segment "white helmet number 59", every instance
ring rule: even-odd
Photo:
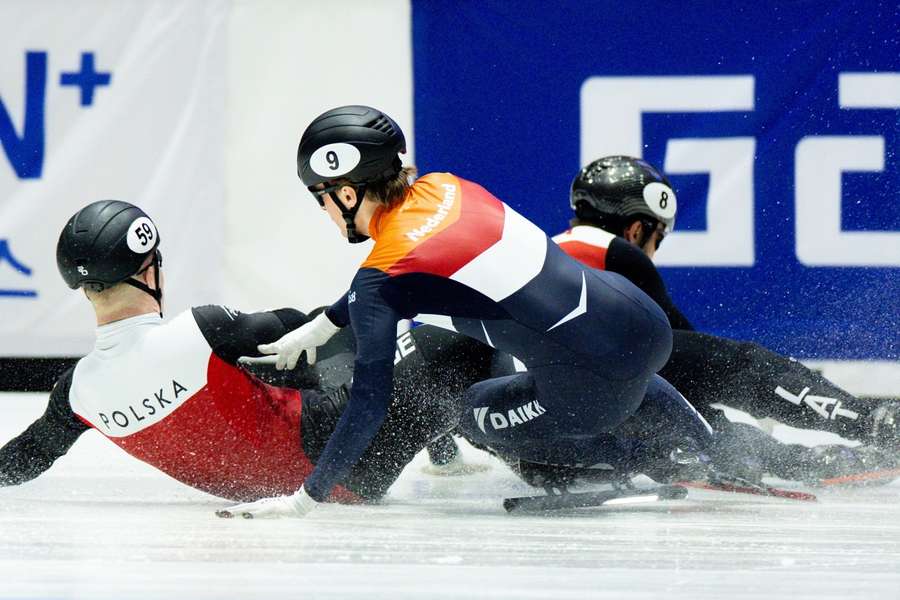
[[[157,233],[156,229],[152,221],[146,217],[139,217],[132,222],[127,233],[127,244],[130,250],[138,254],[143,254],[149,251],[156,244]]]

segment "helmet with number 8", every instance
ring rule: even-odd
[[[307,187],[343,178],[354,183],[366,183],[390,178],[399,173],[402,167],[399,154],[406,151],[405,136],[395,122],[387,115],[371,106],[351,105],[332,109],[315,118],[303,133],[298,147],[297,158],[298,175]]]
[[[609,156],[595,160],[582,169],[572,182],[570,204],[579,220],[596,225],[618,235],[631,222],[644,218],[663,224],[665,234],[670,233],[674,227],[677,206],[675,193],[666,177],[657,169],[641,159],[625,156]]]
[[[159,235],[155,224],[143,210],[126,202],[114,200],[103,200],[87,205],[71,217],[61,232],[57,247],[57,265],[61,275],[70,288],[86,287],[99,292],[119,283],[126,282],[152,295],[159,301],[160,291],[130,278],[141,271],[149,255],[154,254],[154,264],[159,265]]]

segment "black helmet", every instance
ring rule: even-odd
[[[346,179],[355,183],[366,183],[390,178],[401,171],[401,163],[398,154],[406,152],[406,145],[403,133],[391,118],[379,110],[367,106],[351,105],[332,109],[317,117],[306,129],[302,135],[297,154],[298,175],[307,187],[338,179]]]
[[[95,291],[100,291],[122,282],[126,282],[150,294],[159,301],[162,293],[158,288],[154,290],[140,282],[128,278],[140,272],[148,256],[154,254],[154,264],[159,265],[159,235],[156,226],[146,213],[130,203],[114,200],[102,200],[88,205],[71,217],[61,232],[57,247],[57,264],[62,277],[71,289],[88,286]]]
[[[675,193],[666,177],[654,167],[641,159],[625,156],[607,156],[594,161],[582,169],[573,181],[571,189],[570,204],[579,219],[615,229],[624,228],[631,217],[646,217],[664,224],[666,234],[671,232],[674,226],[677,207]]]
[[[398,154],[406,151],[405,139],[401,130],[391,118],[377,109],[359,105],[350,105],[329,110],[318,117],[308,126],[301,137],[297,153],[297,172],[303,182],[314,194],[322,205],[323,200],[312,188],[317,185],[340,179],[349,180],[353,184],[358,199],[364,198],[366,184],[390,179],[402,171],[402,164]],[[341,211],[346,225],[348,240],[352,243],[364,242],[369,237],[357,232],[355,224],[355,216],[361,205],[361,201],[348,209],[341,202],[335,203]]]

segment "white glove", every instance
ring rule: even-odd
[[[340,328],[334,325],[323,312],[309,322],[283,336],[275,342],[268,344],[260,344],[257,349],[264,354],[277,354],[276,369],[281,370],[286,369],[294,369],[301,353],[306,352],[308,364],[314,364],[316,359],[316,348],[327,342]]]
[[[309,496],[302,486],[298,491],[289,496],[284,496],[264,498],[254,502],[239,504],[216,512],[216,515],[222,518],[231,518],[235,516],[240,516],[244,518],[273,518],[292,517],[296,518],[303,517],[320,503]]]

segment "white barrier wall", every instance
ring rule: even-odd
[[[85,354],[93,345],[94,316],[81,294],[66,288],[55,266],[55,244],[61,228],[72,213],[91,201],[107,198],[125,199],[144,208],[159,225],[165,262],[167,313],[174,314],[193,304],[220,302],[246,309],[286,305],[308,309],[339,297],[367,250],[345,243],[296,176],[295,153],[301,131],[313,117],[333,106],[350,103],[372,103],[393,115],[412,140],[412,106],[409,2],[403,1],[298,2],[285,0],[150,2],[21,2],[0,3],[0,27],[5,51],[0,59],[0,126],[5,154],[0,171],[0,356],[67,356]]]
[[[334,2],[330,1],[244,0],[233,4],[229,27],[228,118],[226,153],[226,290],[223,298],[237,307],[251,308],[291,305],[306,309],[331,302],[344,292],[372,242],[351,246],[340,235],[296,176],[296,150],[301,132],[313,118],[332,107],[347,104],[369,104],[380,108],[396,119],[408,139],[407,163],[412,155],[412,85],[410,7],[406,0]]]
[[[110,198],[125,199],[143,207],[159,225],[168,281],[167,298],[170,309],[182,308],[195,301],[209,301],[219,296],[223,285],[221,249],[225,238],[223,225],[225,116],[228,1],[202,0],[191,2],[36,2],[23,0],[0,2],[0,36],[4,41],[0,64],[0,135],[4,151],[0,166],[0,356],[65,356],[87,352],[93,344],[94,315],[81,293],[70,290],[62,283],[55,264],[55,247],[61,229],[71,215],[89,202]]]

